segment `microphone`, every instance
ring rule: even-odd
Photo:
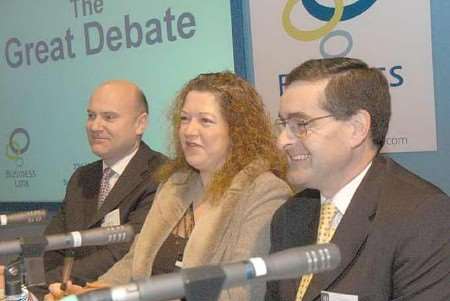
[[[202,274],[207,275],[203,281],[211,280],[211,273],[208,279],[208,271],[219,268],[223,271],[224,278],[222,289],[243,285],[248,281],[265,281],[298,278],[302,275],[313,273],[317,273],[334,269],[339,265],[341,258],[340,252],[337,246],[333,244],[322,244],[303,247],[291,248],[263,257],[251,258],[245,261],[215,266],[202,266],[193,268],[183,269],[178,273],[173,273],[154,276],[147,280],[142,280],[119,286],[90,291],[79,295],[71,295],[61,300],[66,301],[158,301],[178,299],[186,296],[186,288],[193,280],[189,275]]]
[[[47,211],[45,210],[33,210],[31,211],[26,211],[9,214],[4,214],[0,215],[0,226],[4,226],[13,224],[15,224],[37,223],[45,220],[47,216]]]
[[[97,246],[115,243],[130,242],[134,236],[134,231],[131,225],[119,225],[121,226],[104,227],[81,231],[76,231],[64,234],[49,235],[45,237],[46,242],[45,251],[82,247],[83,246]],[[0,242],[0,256],[22,253],[22,241],[19,239]]]
[[[17,258],[16,260],[6,266],[4,272],[5,275],[4,298],[5,301],[28,301],[31,296],[28,290],[22,283],[22,268],[20,262]]]

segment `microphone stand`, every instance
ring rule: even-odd
[[[43,259],[43,255],[48,242],[44,236],[37,236],[33,237],[22,237],[20,240],[22,254],[7,264],[5,268],[4,278],[5,296],[6,300],[12,301],[25,299],[29,296],[24,296],[23,287],[24,283],[27,286],[42,285],[46,283],[45,278],[45,273]]]
[[[21,264],[22,262],[20,258],[16,258],[9,263],[5,266],[4,275],[4,288],[5,300],[9,301],[18,300],[22,299],[22,292],[23,276]]]
[[[24,267],[26,274],[26,282],[27,286],[31,286],[42,285],[46,284],[44,264],[43,256],[48,242],[45,236],[39,235],[40,236],[28,237],[24,237],[20,240],[22,252],[21,258],[23,259]]]

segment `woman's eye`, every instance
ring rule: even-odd
[[[207,118],[201,118],[201,122],[203,123],[210,124],[215,122],[211,119]]]

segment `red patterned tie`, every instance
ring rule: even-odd
[[[97,207],[98,209],[101,208],[105,200],[111,189],[109,182],[111,177],[114,175],[114,171],[109,167],[108,167],[103,170],[103,175],[101,180],[99,193]]]

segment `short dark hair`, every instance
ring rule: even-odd
[[[388,82],[382,72],[376,68],[370,67],[364,62],[358,59],[342,57],[335,58],[315,59],[306,61],[294,69],[287,75],[286,82],[287,87],[293,83],[299,81],[311,81],[328,80],[325,90],[326,101],[320,104],[322,108],[334,115],[338,119],[344,120],[349,118],[360,110],[365,110],[371,115],[371,134],[372,142],[377,146],[379,150],[383,147],[388,129],[391,113],[391,101]]]

